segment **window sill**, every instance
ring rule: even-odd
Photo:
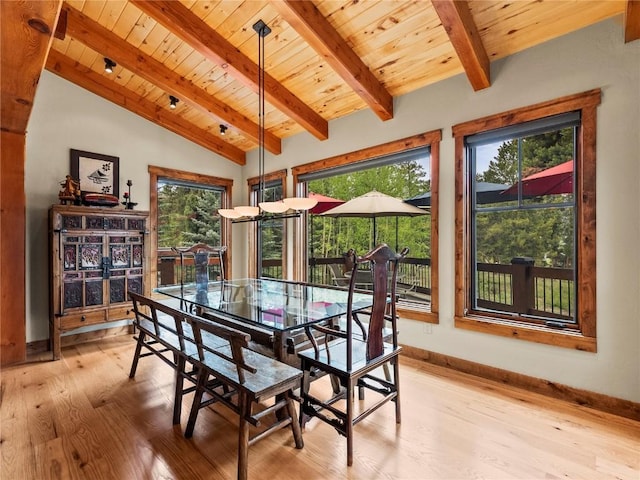
[[[409,307],[402,305],[402,306],[398,304],[396,308],[398,316],[401,318],[419,321],[427,323],[438,324],[439,322],[439,318],[438,314],[430,311],[417,309],[413,309]]]
[[[507,337],[565,348],[595,353],[597,350],[596,338],[583,336],[580,332],[564,330],[558,330],[547,327],[533,325],[529,326],[491,317],[475,316],[455,316],[455,327],[462,329],[474,331]]]

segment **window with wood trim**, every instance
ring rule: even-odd
[[[596,351],[595,306],[595,169],[596,109],[600,101],[600,90],[595,90],[480,119],[454,126],[456,169],[456,292],[455,320],[456,327],[581,350]]]
[[[304,165],[294,167],[293,172],[297,195],[313,193],[333,198],[322,198],[320,204],[306,215],[306,222],[296,232],[296,246],[300,247],[294,253],[298,278],[317,283],[324,283],[341,286],[345,279],[340,275],[344,269],[342,253],[353,247],[359,255],[382,241],[394,249],[410,248],[409,254],[400,267],[398,310],[403,317],[434,323],[438,322],[438,175],[440,131],[438,130]],[[364,211],[361,218],[326,218],[319,213],[332,205],[332,200],[347,200],[374,190],[421,206],[426,214],[413,217],[385,215],[373,219]],[[367,272],[361,272],[359,288],[367,288]]]
[[[183,278],[187,281],[195,275],[195,270],[187,265],[181,265],[179,255],[173,248],[187,247],[199,243],[204,243],[211,246],[230,245],[230,231],[216,211],[229,205],[231,192],[232,180],[166,168],[149,166],[150,182],[150,235],[152,271],[152,286],[176,284]],[[229,260],[231,253],[230,248],[225,255],[225,271],[230,275],[230,264]],[[217,265],[211,264],[210,270],[220,269]],[[212,263],[219,261],[213,258]],[[186,272],[180,271],[183,266]]]
[[[267,218],[251,223],[249,228],[250,236],[250,251],[256,253],[249,263],[249,275],[253,277],[262,277],[282,279],[287,278],[287,257],[286,253],[287,243],[287,219]],[[269,202],[278,201],[285,197],[286,189],[286,169],[264,175],[263,199],[259,199],[260,189],[260,177],[248,178],[249,198],[250,205],[255,206],[262,201]],[[259,272],[257,265],[261,265]]]

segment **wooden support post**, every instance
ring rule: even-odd
[[[25,215],[26,206],[24,180],[25,150],[26,135],[2,131],[0,138],[0,151],[1,155],[0,172],[0,338],[0,364],[5,365],[24,361],[26,357],[26,332],[25,273],[26,268],[25,253]]]

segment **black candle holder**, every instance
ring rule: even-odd
[[[125,207],[127,209],[133,209],[137,204],[138,203],[131,202],[131,190],[132,182],[131,180],[127,180],[128,192],[125,192],[123,195],[125,201],[121,202]]]

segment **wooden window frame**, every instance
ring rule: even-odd
[[[307,195],[305,183],[299,181],[298,177],[302,175],[356,163],[421,147],[430,147],[431,153],[431,251],[431,311],[416,310],[398,306],[398,314],[404,318],[435,324],[439,323],[439,281],[438,258],[439,254],[438,241],[439,183],[439,172],[440,142],[442,138],[441,130],[437,129],[398,140],[297,166],[292,169],[293,179],[296,195]],[[307,272],[306,263],[308,262],[306,248],[302,247],[307,245],[306,213],[294,226],[294,278],[299,281],[306,281]]]
[[[265,184],[281,182],[283,195],[286,195],[286,182],[287,170],[283,169],[264,175],[264,180]],[[260,182],[260,177],[250,177],[247,181],[249,205],[257,206],[258,202],[257,193],[256,189]],[[283,279],[287,279],[287,263],[287,222],[285,219],[283,229],[282,258],[282,263]],[[249,252],[257,252],[257,234],[258,236],[257,222],[249,222]],[[253,255],[249,258],[248,272],[250,278],[259,278],[259,269],[257,263],[257,257]]]
[[[158,227],[157,223],[158,211],[158,198],[157,194],[158,182],[161,179],[180,181],[207,186],[221,187],[224,191],[221,200],[221,208],[230,208],[233,180],[174,169],[159,167],[150,165],[148,169],[150,180],[150,212],[149,225],[150,261],[151,289],[156,288],[158,274],[157,269]],[[232,278],[231,267],[232,263],[231,232],[231,221],[221,216],[221,244],[228,246],[224,259],[225,263],[224,267],[228,278]]]
[[[454,324],[458,328],[567,348],[592,352],[597,352],[596,331],[596,129],[597,106],[601,103],[601,89],[592,90],[470,121],[452,127],[455,144],[455,299]],[[471,246],[469,236],[471,220],[467,168],[468,161],[465,154],[465,137],[487,131],[572,111],[580,111],[582,124],[578,127],[577,144],[577,156],[575,160],[576,234],[576,281],[577,289],[576,312],[577,330],[561,330],[538,325],[528,325],[492,315],[486,312],[472,312],[469,290],[471,284],[470,251]]]

